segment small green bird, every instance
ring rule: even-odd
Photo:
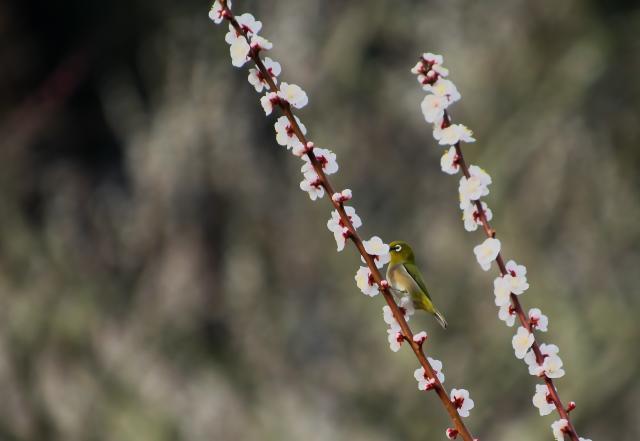
[[[413,251],[409,245],[403,241],[395,241],[389,244],[391,259],[387,269],[387,279],[394,291],[398,292],[402,294],[408,293],[413,301],[414,308],[424,310],[433,314],[441,326],[446,329],[447,323],[443,315],[435,307],[430,297],[420,271],[415,263],[415,259]]]

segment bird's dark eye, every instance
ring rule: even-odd
[[[402,249],[401,245],[396,245],[394,249],[396,252],[400,252]]]

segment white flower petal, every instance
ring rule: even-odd
[[[458,157],[455,147],[451,146],[448,150],[447,149],[441,158],[441,168],[444,173],[451,175],[458,173],[460,167],[457,161]]]
[[[215,24],[220,24],[224,19],[223,13],[223,9],[219,1],[215,0],[209,12],[209,18],[214,21]],[[232,4],[231,0],[228,0],[227,3],[228,8],[231,10]]]
[[[514,325],[516,316],[515,317],[515,312],[512,311],[510,303],[507,304],[502,306],[501,306],[499,310],[499,314],[498,315],[500,320],[504,321],[507,326],[511,327]]]
[[[474,248],[474,253],[478,262],[484,271],[489,271],[491,264],[496,258],[500,251],[501,245],[500,240],[493,238],[487,238],[483,243],[479,245]]]
[[[250,47],[246,40],[242,37],[243,38],[237,38],[230,47],[230,53],[232,61],[232,65],[236,67],[242,67],[249,59]]]
[[[294,84],[290,84],[283,82],[280,86],[280,90],[278,96],[285,101],[289,103],[294,107],[300,109],[304,107],[308,104],[308,97],[306,93],[300,86]]]
[[[443,118],[444,112],[448,105],[448,101],[445,97],[434,95],[426,95],[421,104],[421,109],[424,117],[427,122],[433,123]]]
[[[555,406],[553,402],[549,402],[547,398],[549,395],[547,386],[538,384],[536,387],[536,392],[533,397],[532,401],[535,407],[538,408],[540,415],[543,416],[547,415],[551,413],[555,410]]]
[[[384,265],[390,261],[389,246],[381,240],[378,236],[375,236],[370,239],[363,241],[363,245],[367,253],[374,257],[374,260],[378,268],[382,268]]]
[[[509,286],[506,280],[503,277],[499,276],[494,279],[494,285],[495,305],[501,307],[510,305],[510,291]]]
[[[355,276],[356,283],[359,289],[366,295],[370,297],[373,297],[379,294],[378,286],[374,281],[370,271],[367,267],[360,267]]]
[[[534,335],[525,328],[521,326],[518,329],[512,340],[512,345],[514,349],[516,357],[519,359],[525,358],[527,352],[532,345],[534,341]]]
[[[556,421],[551,425],[551,427],[556,441],[562,441],[565,439],[564,434],[565,430],[568,426],[568,421],[565,419],[561,419]]]

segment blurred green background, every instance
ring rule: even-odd
[[[406,348],[394,355],[388,348],[379,297],[371,300],[361,294],[352,280],[360,262],[352,246],[339,255],[326,225],[330,210],[326,199],[313,204],[298,188],[300,162],[274,143],[272,118],[265,118],[245,72],[231,67],[223,28],[208,20],[208,2],[75,0],[63,2],[3,1],[0,9],[0,440],[438,440],[450,423],[436,397],[418,391],[412,373],[418,363]],[[489,202],[505,256],[528,265],[531,288],[522,300],[526,308],[538,306],[550,317],[550,331],[542,340],[559,344],[567,375],[556,382],[563,400],[578,402],[572,417],[581,435],[598,440],[640,440],[640,381],[638,269],[640,265],[640,148],[640,7],[636,1],[405,1],[233,0],[236,13],[251,12],[264,22],[263,35],[276,44],[270,55],[283,64],[283,80],[300,84],[310,95],[310,105],[298,113],[316,144],[336,151],[340,167],[333,184],[354,190],[354,203],[364,222],[362,235],[413,242],[434,297],[450,323],[445,333],[428,316],[414,317],[412,326],[431,332],[427,352],[444,362],[447,387],[467,387],[476,403],[468,425],[481,440],[550,440],[553,416],[541,417],[531,403],[535,381],[510,347],[512,332],[498,320],[492,294],[493,273],[482,272],[471,249],[483,240],[481,233],[465,233],[457,206],[457,180],[440,173],[440,154],[418,107],[423,94],[409,71],[422,51],[441,52],[464,99],[452,109],[454,119],[473,128],[478,142],[465,148],[467,159],[485,168],[494,178]]]

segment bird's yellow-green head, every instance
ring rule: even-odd
[[[389,244],[390,250],[391,260],[391,264],[406,263],[415,263],[415,259],[413,251],[409,245],[409,244],[403,241],[394,241]]]

